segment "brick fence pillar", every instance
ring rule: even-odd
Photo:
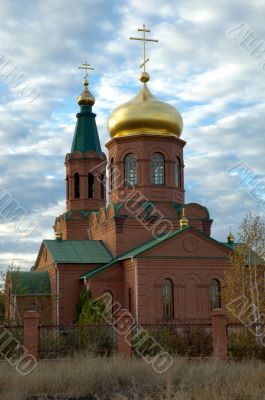
[[[221,360],[226,360],[227,358],[228,347],[227,324],[227,318],[226,314],[224,310],[220,308],[213,310],[211,315],[212,325],[212,337],[213,351],[213,355],[217,358]]]
[[[39,324],[39,314],[35,311],[27,311],[24,315],[23,320],[24,324],[23,339],[23,344],[25,348],[27,353],[31,354],[33,356],[37,359],[38,357],[39,334],[38,330]]]
[[[117,342],[117,353],[120,354],[131,357],[132,353],[132,336],[133,322],[133,318],[131,314],[125,309],[120,309],[115,315],[116,322]]]

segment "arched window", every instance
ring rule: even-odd
[[[219,280],[215,279],[214,278],[211,282],[210,287],[211,310],[222,307],[221,306],[221,301],[220,288],[220,284]]]
[[[94,178],[93,174],[89,173],[88,176],[88,198],[93,198],[94,196]]]
[[[69,199],[69,178],[67,175],[66,180],[66,195],[68,201]]]
[[[177,157],[175,167],[175,180],[176,188],[181,188],[181,165],[179,157]]]
[[[76,198],[80,198],[80,178],[78,173],[75,173],[74,176],[74,197]]]
[[[115,180],[114,171],[114,160],[112,157],[110,165],[110,190],[114,189],[114,178]]]
[[[133,154],[128,154],[125,158],[124,162],[125,168],[125,186],[135,186],[137,183],[137,160],[135,155]]]
[[[101,199],[105,199],[105,185],[104,174],[101,174],[100,179],[100,185]]]
[[[173,298],[173,282],[169,279],[164,279],[162,286],[163,305],[164,313],[164,319],[169,320],[167,319],[172,319],[174,315]]]
[[[163,185],[164,183],[164,158],[162,154],[158,153],[154,153],[151,158],[151,175],[152,173],[151,180],[152,184],[157,185]]]

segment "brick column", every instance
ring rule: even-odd
[[[132,336],[133,322],[133,318],[131,314],[125,309],[120,309],[115,315],[116,322],[117,342],[117,353],[122,355],[131,357],[132,353]]]
[[[27,311],[24,315],[23,320],[24,324],[23,339],[23,344],[25,348],[27,353],[31,354],[33,356],[37,359],[38,357],[39,331],[38,333],[39,321],[39,314],[35,311]]]
[[[227,358],[228,343],[227,328],[227,319],[226,314],[224,310],[220,308],[213,310],[211,315],[212,323],[212,337],[213,351],[213,355],[217,358],[221,360],[226,360]]]

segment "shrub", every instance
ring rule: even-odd
[[[230,331],[228,335],[228,352],[229,356],[236,359],[243,358],[255,358],[265,360],[265,350],[264,346],[256,341],[256,337],[253,333],[246,329],[242,328],[242,329],[235,331]]]
[[[115,350],[115,341],[113,336],[112,327],[87,325],[88,326],[79,326],[77,325],[70,328],[52,328],[47,331],[45,328],[41,328],[40,343],[40,355],[44,358],[48,357],[50,358],[67,356],[71,356],[77,353],[90,353],[104,355],[109,355]]]
[[[137,335],[133,335],[133,347],[137,355],[156,355],[161,349],[161,348],[171,354],[178,355],[199,357],[202,356],[207,356],[211,355],[211,332],[202,327],[187,327],[183,329],[178,329],[175,327],[158,326],[147,330],[148,336],[143,332]],[[155,342],[161,346],[154,346]]]

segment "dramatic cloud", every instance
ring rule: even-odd
[[[3,0],[1,4],[0,57],[8,57],[12,62],[39,91],[39,96],[32,102],[11,85],[8,76],[9,69],[0,62],[0,162],[1,166],[0,187],[8,191],[37,223],[37,229],[27,238],[19,236],[14,226],[5,217],[0,218],[0,262],[3,268],[12,261],[24,267],[32,266],[42,237],[52,237],[52,228],[55,217],[64,211],[65,189],[64,155],[70,150],[75,124],[75,114],[78,110],[75,97],[82,91],[82,76],[76,66],[86,60],[97,68],[90,76],[90,87],[96,98],[94,110],[97,114],[97,121],[103,148],[108,138],[106,123],[110,112],[118,105],[135,95],[141,86],[137,78],[142,53],[139,42],[129,42],[128,37],[136,34],[138,27],[144,23],[152,29],[151,36],[159,39],[159,44],[148,44],[148,70],[151,74],[150,89],[158,98],[169,102],[181,112],[184,120],[183,139],[187,141],[185,152],[185,163],[186,201],[197,201],[207,206],[214,221],[213,236],[223,241],[231,225],[235,234],[244,214],[249,208],[265,215],[261,200],[251,193],[250,187],[237,181],[230,170],[243,160],[263,184],[265,161],[264,155],[265,73],[251,52],[258,43],[265,41],[265,29],[263,19],[265,4],[259,0],[220,0],[216,2],[205,0],[198,2],[194,0],[145,0],[144,8],[142,0],[109,1],[105,0],[81,0],[76,4],[69,0],[24,2]],[[227,32],[241,24],[246,24],[255,35],[255,42],[239,46]]]

